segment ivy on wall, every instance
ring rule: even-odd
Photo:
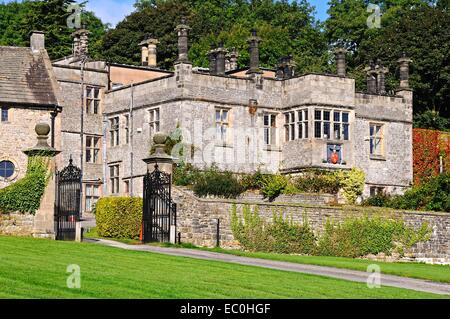
[[[413,135],[414,173],[414,181],[415,185],[421,185],[439,174],[440,170],[440,159],[442,155],[442,158],[445,172],[450,172],[450,134],[434,130],[420,129],[414,129]]]
[[[50,174],[49,173],[49,158],[44,155],[39,155],[35,156],[29,157],[26,177],[5,188],[0,190],[0,214],[6,214],[16,212],[32,214],[34,215],[39,208]]]

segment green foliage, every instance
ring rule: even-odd
[[[274,213],[272,223],[266,223],[259,215],[257,207],[253,212],[248,204],[243,207],[243,219],[239,218],[237,214],[237,207],[233,204],[231,223],[233,234],[243,248],[249,251],[270,252],[287,254],[291,253],[302,254],[310,254],[314,251],[315,245],[315,237],[305,218],[302,226],[291,221],[284,218],[282,213]]]
[[[409,210],[420,210],[433,211],[450,212],[450,174],[443,174],[431,179],[426,183],[408,190],[403,196],[390,196],[382,194],[367,199],[363,204],[367,206],[389,207],[391,208]]]
[[[322,71],[327,69],[328,53],[325,39],[319,25],[314,18],[312,8],[307,1],[298,1],[294,2],[267,0],[262,1],[222,0],[215,1],[193,0],[167,0],[163,1],[153,0],[137,2],[135,6],[136,10],[106,35],[104,43],[104,54],[108,59],[122,63],[136,64],[140,63],[140,52],[138,44],[143,39],[145,34],[151,34],[159,39],[158,62],[160,68],[171,69],[177,56],[177,37],[174,30],[182,15],[186,16],[192,29],[190,33],[190,58],[194,65],[208,67],[207,53],[210,48],[211,42],[223,41],[227,48],[235,47],[240,52],[239,67],[248,66],[249,62],[249,57],[247,40],[251,29],[256,27],[263,41],[260,48],[261,58],[261,65],[265,67],[274,67],[280,57],[289,54],[293,54],[299,72],[314,71]]]
[[[442,131],[450,131],[450,119],[440,116],[437,112],[428,110],[422,113],[418,114],[414,117],[414,128],[430,129]]]
[[[107,198],[101,198],[96,205],[96,213],[97,231],[99,236],[108,238],[129,239],[139,239],[142,222],[143,202],[142,198],[122,197],[109,197]]]
[[[370,254],[376,254],[384,253],[389,255],[395,252],[402,254],[408,249],[420,242],[425,242],[431,239],[431,230],[428,224],[424,223],[419,230],[406,225],[403,220],[380,217],[371,218],[367,216],[360,218],[347,218],[341,223],[334,223],[328,220],[323,233],[319,237],[315,236],[305,216],[302,224],[295,223],[291,220],[284,218],[282,213],[274,213],[272,222],[268,223],[260,215],[257,207],[253,210],[247,205],[243,206],[242,217],[238,216],[237,206],[233,205],[231,213],[231,226],[234,237],[246,251],[288,254],[303,254],[325,256],[348,257],[352,258],[366,256]]]
[[[450,49],[449,28],[450,11],[443,4],[435,5],[436,1],[431,0],[379,0],[375,1],[355,0],[331,0],[329,12],[330,17],[326,22],[325,30],[330,46],[342,45],[351,50],[348,58],[349,74],[356,78],[357,88],[363,91],[366,87],[366,73],[364,69],[370,59],[380,58],[391,72],[387,75],[386,84],[388,91],[395,90],[398,86],[398,66],[397,61],[404,51],[413,60],[411,71],[410,85],[414,90],[414,114],[420,114],[430,109],[439,112],[443,115],[448,113],[448,100],[450,89],[450,66],[448,53]],[[366,11],[369,3],[381,5],[381,28],[368,28],[367,20],[371,14]]]
[[[296,193],[321,193],[336,194],[340,191],[341,183],[337,174],[333,172],[329,172],[317,170],[307,172],[302,176],[294,178],[292,182],[295,187]]]
[[[202,197],[213,196],[225,198],[235,198],[239,196],[244,190],[236,177],[230,172],[221,172],[214,166],[201,174],[195,179],[194,188],[194,192],[197,196]]]
[[[365,183],[365,174],[361,169],[354,168],[349,171],[337,171],[337,178],[338,178],[343,191],[343,194],[348,204],[355,204],[359,196],[363,194]]]
[[[173,181],[176,186],[193,186],[197,180],[198,180],[201,173],[200,171],[191,164],[187,164],[183,162],[179,163],[181,164],[176,165],[173,175]]]
[[[272,201],[283,193],[287,187],[289,183],[289,179],[285,176],[279,175],[267,175],[262,178],[262,186],[261,191],[265,198],[267,198]]]
[[[372,254],[376,255],[382,253],[390,255],[394,252],[404,253],[404,249],[407,249],[420,242],[428,241],[431,237],[431,230],[428,224],[424,223],[419,230],[407,226],[404,221],[378,217],[371,218],[367,217],[361,218],[348,218],[342,223],[335,223],[327,221],[324,232],[318,241],[317,250],[317,255],[355,258],[365,256]]]
[[[29,158],[27,172],[25,177],[17,182],[5,188],[0,190],[0,213],[9,213],[18,212],[32,214],[34,215],[39,208],[49,177],[48,162],[48,158],[44,156],[34,156]]]
[[[0,45],[23,46],[29,46],[29,35],[31,31],[37,30],[46,32],[46,48],[51,59],[55,59],[70,55],[72,51],[72,41],[71,34],[74,30],[67,27],[67,19],[71,13],[66,11],[68,6],[76,2],[73,0],[46,0],[38,1],[26,0],[21,2],[0,3]],[[90,40],[90,54],[94,57],[98,57],[102,46],[101,39],[106,31],[107,25],[105,25],[91,12],[82,12],[82,22],[91,33]]]
[[[261,189],[264,185],[264,179],[267,174],[260,173],[262,172],[258,170],[258,171],[253,174],[247,174],[242,176],[240,181],[242,186],[245,190],[257,190]]]

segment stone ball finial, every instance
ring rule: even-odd
[[[35,127],[35,132],[36,132],[38,136],[48,136],[51,130],[50,126],[46,123],[38,123]]]
[[[165,144],[168,138],[168,136],[166,134],[162,133],[156,133],[153,138],[154,143],[160,145]]]

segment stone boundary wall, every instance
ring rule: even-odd
[[[36,218],[30,214],[13,213],[11,214],[0,214],[0,235],[13,236],[26,236],[28,237],[33,235],[34,219]]]
[[[220,219],[220,243],[223,248],[237,248],[240,244],[234,239],[231,229],[231,211],[233,204],[237,204],[239,214],[244,205],[248,204],[253,207],[258,206],[260,215],[268,220],[272,220],[273,212],[282,212],[287,217],[292,217],[294,221],[301,223],[305,215],[316,233],[321,233],[328,218],[334,221],[341,221],[348,217],[369,215],[370,216],[379,215],[402,218],[410,225],[418,228],[426,221],[431,227],[433,231],[431,240],[425,243],[420,243],[407,252],[415,258],[427,259],[450,258],[450,214],[442,213],[412,212],[389,210],[391,209],[356,207],[351,206],[347,207],[285,203],[274,203],[237,200],[209,199],[200,199],[184,188],[173,187],[173,198],[178,205],[177,222],[177,232],[181,232],[181,242],[190,243],[200,246],[215,247],[216,241],[217,219]]]

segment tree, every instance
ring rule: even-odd
[[[67,19],[71,13],[67,11],[68,6],[76,2],[73,0],[46,0],[38,1],[26,0],[20,3],[16,2],[5,4],[0,4],[0,45],[25,46],[29,46],[29,36],[31,31],[35,30],[44,31],[46,34],[46,47],[49,54],[50,58],[55,59],[63,57],[71,54],[72,43],[71,34],[74,30],[69,28],[67,24]],[[92,31],[92,44],[91,53],[98,56],[98,51],[101,46],[98,43],[106,31],[107,25],[105,25],[91,12],[84,12],[82,15],[82,22],[86,23],[86,27]]]
[[[390,71],[386,83],[388,91],[394,91],[398,86],[398,68],[397,61],[404,51],[414,61],[411,67],[411,75],[410,84],[414,91],[414,111],[416,115],[429,110],[434,110],[444,116],[448,116],[448,107],[450,80],[449,52],[450,46],[450,16],[448,10],[443,9],[443,2],[420,0],[331,0],[329,13],[330,17],[326,22],[326,33],[330,46],[342,45],[350,49],[349,60],[350,75],[356,78],[358,90],[366,89],[366,75],[364,71],[370,60],[381,59]],[[379,4],[383,15],[381,19],[381,28],[368,28],[366,19],[371,15],[367,11],[368,2]]]
[[[187,17],[192,28],[190,38],[191,47],[190,58],[194,65],[208,67],[207,53],[212,42],[217,43],[221,40],[227,48],[236,47],[240,53],[239,66],[248,65],[249,59],[247,39],[252,28],[257,28],[259,35],[264,40],[261,44],[261,65],[267,67],[274,67],[281,56],[292,54],[300,72],[311,71],[323,71],[327,69],[328,53],[325,39],[320,26],[314,19],[312,9],[306,0],[297,1],[249,0],[138,0],[135,5],[136,10],[106,35],[104,43],[104,56],[109,60],[124,63],[138,64],[140,60],[140,50],[138,45],[146,34],[151,34],[160,40],[158,55],[159,66],[167,69],[172,68],[177,55],[177,39],[174,30],[183,15]]]

